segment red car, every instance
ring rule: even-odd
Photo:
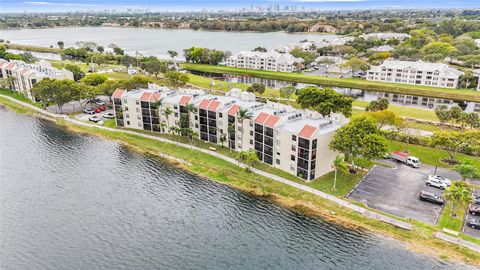
[[[101,105],[96,108],[100,109],[101,111],[105,111],[107,109],[105,105]]]
[[[96,108],[95,111],[95,113],[100,113],[103,111],[99,108]]]

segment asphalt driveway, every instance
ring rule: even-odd
[[[425,181],[425,177],[429,174],[435,174],[435,166],[422,165],[417,169],[387,159],[382,162],[396,167],[390,168],[380,166],[375,166],[369,173],[346,197],[365,203],[369,207],[404,218],[409,217],[430,224],[436,224],[441,211],[442,207],[431,203],[420,201],[418,197],[422,190],[432,192],[441,196],[442,191],[436,188],[426,186]],[[437,174],[450,179],[459,179],[459,175],[455,172],[441,168],[437,168]]]

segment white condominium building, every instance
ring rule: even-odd
[[[262,52],[242,51],[236,55],[228,57],[226,61],[227,66],[242,68],[262,70],[285,72],[291,72],[300,70],[304,60],[301,58],[297,58],[288,53],[268,52]]]
[[[360,37],[366,39],[372,39],[389,40],[393,39],[402,40],[407,39],[411,37],[409,34],[403,33],[370,33],[368,34],[363,34],[358,37]]]
[[[9,62],[3,59],[0,59],[0,79],[3,79],[7,80],[6,85],[13,90],[20,92],[26,95],[29,99],[34,100],[31,90],[34,84],[45,78],[60,79],[58,80],[66,79],[73,80],[73,73],[65,69],[61,70],[52,67],[50,63],[46,61],[41,61],[37,64],[29,64],[22,61],[14,60]]]
[[[331,117],[323,117],[318,113],[307,110],[298,110],[290,106],[271,102],[265,103],[256,102],[253,94],[234,89],[223,96],[211,95],[199,90],[182,89],[178,91],[173,91],[163,88],[158,90],[146,89],[140,89],[128,91],[117,89],[113,95],[114,106],[117,126],[128,128],[159,132],[182,133],[189,129],[195,132],[200,140],[227,147],[235,151],[255,150],[260,160],[272,166],[283,170],[306,180],[312,180],[330,171],[332,162],[337,154],[329,149],[328,145],[335,131],[347,121],[338,114]],[[246,111],[251,116],[242,119],[240,111]],[[193,106],[195,110],[189,110]]]
[[[453,88],[457,88],[460,76],[464,73],[456,69],[452,68],[445,64],[435,63],[428,63],[420,61],[415,62],[411,61],[405,61],[387,60],[379,66],[373,66],[368,72],[366,78],[367,80],[376,81],[380,81],[396,83],[412,84],[441,87]]]

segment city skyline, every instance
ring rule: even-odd
[[[292,1],[258,0],[248,2],[237,0],[228,1],[212,0],[179,0],[174,3],[162,0],[158,1],[144,0],[137,1],[127,0],[111,1],[113,0],[106,0],[100,3],[98,1],[88,0],[83,1],[75,0],[24,1],[12,0],[7,0],[0,3],[0,13],[15,12],[56,12],[79,11],[125,10],[173,11],[228,10],[260,10],[270,8],[280,11],[297,10],[333,10],[398,9],[420,9],[443,8],[480,8],[480,3],[476,1],[460,1],[444,0],[432,1],[434,0],[420,1],[406,0],[401,2],[389,0],[295,0]]]

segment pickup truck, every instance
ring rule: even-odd
[[[417,157],[411,156],[408,153],[396,151],[397,152],[392,152],[389,156],[389,158],[396,160],[410,166],[415,168],[419,168],[420,164],[421,164],[419,159]]]

